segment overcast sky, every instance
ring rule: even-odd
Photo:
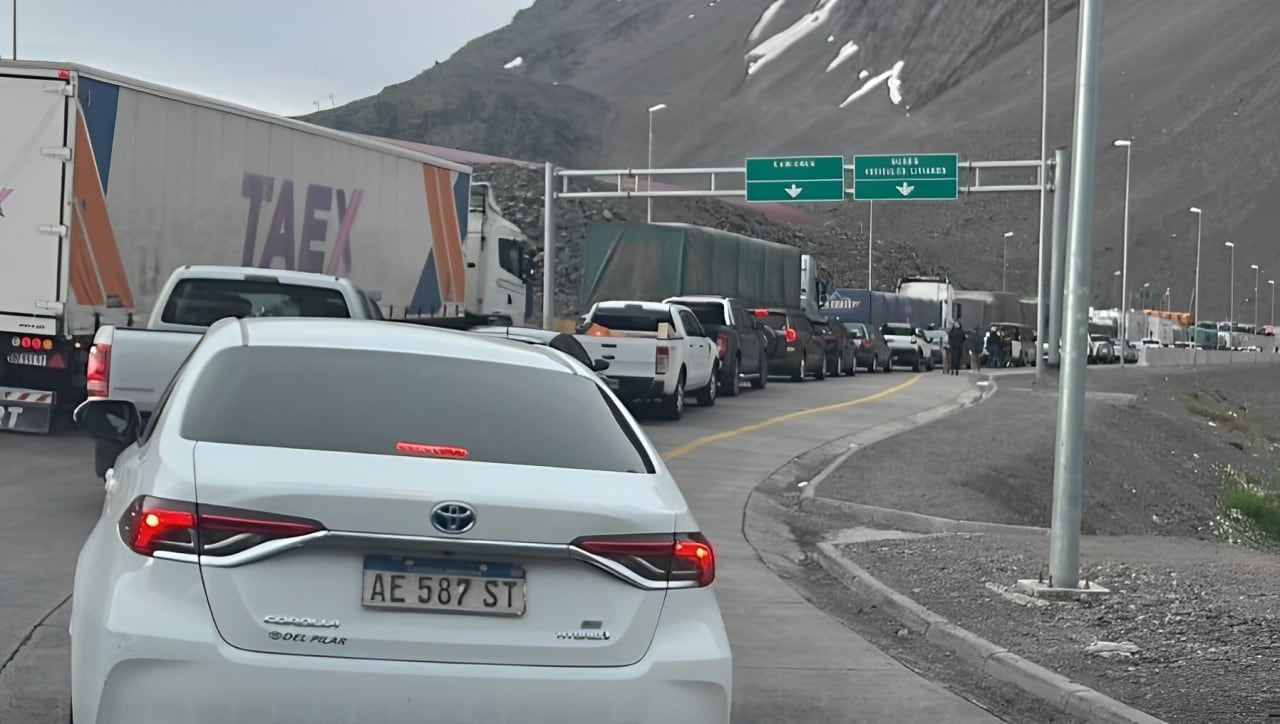
[[[329,108],[331,92],[337,105],[377,93],[385,86],[406,80],[449,56],[471,39],[507,25],[516,12],[533,4],[531,0],[69,0],[17,0],[18,58],[75,62],[284,115],[295,115],[315,110],[314,100]],[[12,58],[11,0],[0,0],[0,57]]]

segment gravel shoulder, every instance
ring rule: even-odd
[[[1280,555],[1222,541],[1218,505],[1226,467],[1274,476],[1280,430],[1280,370],[1262,368],[1199,372],[1142,368],[1091,370],[1087,387],[1081,575],[1114,592],[1093,603],[1047,604],[1012,593],[1016,579],[1047,575],[1048,539],[1044,534],[1011,532],[931,536],[840,544],[840,551],[889,586],[961,626],[1036,663],[1169,722],[1256,722],[1280,718]],[[860,450],[818,486],[816,496],[957,519],[1048,527],[1050,519],[1057,394],[1035,387],[1031,375],[997,376],[998,391],[983,403]],[[885,614],[871,606],[830,605],[814,586],[799,586],[814,600],[887,652],[955,688],[972,693],[1010,721],[1067,721],[1060,716],[1036,716],[991,691],[978,689],[952,655],[883,620]],[[799,547],[811,554],[816,541],[838,539],[856,523],[834,510],[799,512],[792,493],[779,489],[775,498]],[[1100,642],[1120,645],[1127,653],[1099,653],[1088,648]]]

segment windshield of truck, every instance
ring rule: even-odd
[[[620,410],[592,379],[558,370],[425,354],[353,349],[249,345],[221,350],[197,373],[181,424],[181,435],[188,440],[227,444],[396,456],[405,454],[405,445],[460,447],[466,451],[466,461],[620,472],[653,473],[654,466]]]
[[[724,309],[722,305],[718,303],[682,303],[682,304],[690,309],[701,324],[705,326],[710,325],[714,325],[725,326],[725,318]]]
[[[161,321],[165,323],[198,326],[208,326],[225,317],[314,317],[347,318],[351,316],[342,292],[336,289],[285,284],[256,280],[191,278],[179,281],[175,286],[162,312]]]
[[[610,308],[597,308],[580,332],[590,333],[591,328],[598,327],[613,332],[656,334],[660,323],[666,323],[674,326],[670,313],[665,309],[647,309],[643,307],[612,307]]]

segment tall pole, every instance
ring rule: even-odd
[[[1258,326],[1258,295],[1260,279],[1260,267],[1255,264],[1251,266],[1255,273],[1255,286],[1254,290],[1255,312],[1253,326],[1255,334]]]
[[[1233,327],[1234,323],[1234,248],[1235,246],[1233,242],[1226,242],[1225,246],[1229,247],[1230,251],[1230,278],[1229,301],[1228,325]]]
[[[1194,280],[1193,299],[1193,312],[1194,322],[1197,326],[1201,320],[1199,311],[1200,295],[1200,277],[1202,226],[1203,210],[1197,207],[1192,207],[1188,210],[1197,216],[1197,234],[1196,257]]]
[[[1057,419],[1057,435],[1050,548],[1050,585],[1059,588],[1077,588],[1079,584],[1079,560],[1083,459],[1083,433],[1090,277],[1092,253],[1093,175],[1096,146],[1096,115],[1099,0],[1080,0],[1078,57],[1073,140],[1073,158],[1067,280],[1067,301],[1064,319],[1064,353]]]
[[[1040,179],[1039,234],[1037,287],[1037,310],[1036,333],[1037,346],[1045,340],[1049,325],[1049,300],[1050,252],[1048,240],[1048,221],[1046,213],[1048,178],[1047,122],[1048,108],[1048,64],[1050,9],[1049,0],[1045,0],[1043,9],[1042,76],[1041,153]],[[1038,381],[1043,379],[1046,365],[1041,363],[1041,358],[1036,356],[1035,376]],[[1039,356],[1039,348],[1035,353]]]
[[[1275,280],[1268,280],[1272,290],[1271,297],[1271,309],[1269,326],[1275,327],[1275,314],[1276,284]]]
[[[872,284],[872,258],[874,233],[874,201],[869,201],[868,241],[868,277],[867,288],[869,292],[873,289]]]
[[[1123,244],[1122,249],[1121,292],[1120,342],[1121,346],[1120,365],[1125,366],[1124,353],[1127,342],[1129,299],[1127,295],[1127,279],[1129,235],[1130,203],[1130,181],[1132,141],[1128,139],[1119,139],[1114,142],[1115,146],[1124,148],[1126,153]]]
[[[556,231],[555,208],[555,176],[553,163],[547,162],[545,166],[545,186],[543,227],[544,256],[543,261],[543,302],[542,325],[545,330],[553,329],[555,316],[555,272],[556,268],[555,249]]]
[[[17,4],[18,0],[12,0],[12,54],[14,62],[18,59],[17,52]]]
[[[1007,251],[1008,239],[1013,236],[1013,232],[1005,232],[1003,239],[1002,262],[1002,292],[1007,292]]]
[[[1057,148],[1054,152],[1054,185],[1051,240],[1051,272],[1049,334],[1047,341],[1047,363],[1053,366],[1060,365],[1065,295],[1066,240],[1070,205],[1069,191],[1070,157],[1065,148]]]
[[[650,172],[646,176],[646,191],[651,193],[652,189],[653,147],[653,134],[654,114],[659,111],[663,110],[667,107],[665,103],[660,103],[648,108],[648,168]],[[653,219],[653,197],[649,195],[646,199],[646,223],[652,223]]]

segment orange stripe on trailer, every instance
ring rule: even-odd
[[[434,254],[437,280],[442,304],[452,300],[451,291],[448,287],[445,269],[447,254],[442,219],[435,199],[437,195],[435,188],[437,181],[432,167],[423,164],[423,170],[425,186],[425,198],[430,225],[432,249]]]
[[[458,212],[453,190],[453,175],[448,169],[437,169],[440,179],[440,202],[444,217],[444,226],[449,247],[451,251],[450,264],[450,271],[453,277],[452,285],[458,294],[457,302],[464,302],[466,293],[466,279],[464,257]]]
[[[81,280],[76,282],[77,297],[82,304],[105,305],[107,296],[117,296],[125,308],[133,309],[134,300],[117,242],[115,238],[90,139],[82,115],[76,115],[76,149],[81,158],[74,164],[73,187],[74,217],[72,231],[71,264],[79,269]],[[89,299],[79,298],[81,291],[88,295]]]

